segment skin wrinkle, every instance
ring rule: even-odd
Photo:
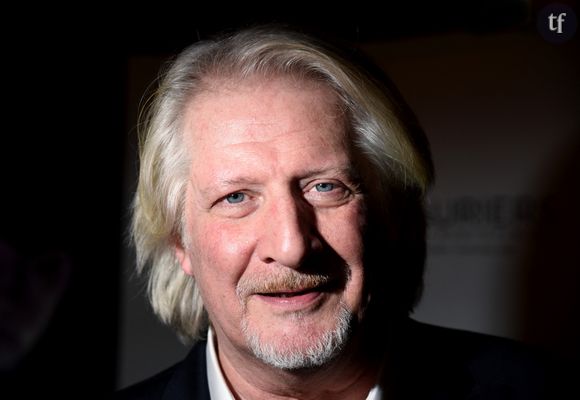
[[[220,91],[196,97],[190,106],[187,124],[192,164],[190,182],[186,196],[187,204],[197,203],[202,207],[186,207],[186,229],[190,241],[185,252],[177,251],[183,270],[196,278],[219,344],[218,356],[226,377],[244,394],[261,387],[268,393],[287,392],[295,370],[311,366],[331,365],[337,356],[355,359],[361,357],[349,333],[361,320],[367,297],[364,284],[362,240],[366,217],[365,197],[360,191],[347,141],[345,121],[334,113],[336,101],[330,90],[304,85],[299,91],[280,80],[253,87],[243,84],[237,91]],[[252,293],[284,290],[311,288],[319,294],[311,305],[294,309],[272,307]],[[326,381],[359,379],[357,363],[335,369]],[[224,196],[240,191],[249,195],[241,204],[225,204]],[[339,182],[329,193],[315,192],[314,183]],[[328,373],[325,366],[303,383],[306,387]],[[319,384],[309,387],[319,394],[331,389]],[[281,379],[271,380],[285,369],[291,374]],[[349,347],[346,355],[341,349]]]
[[[131,233],[135,246],[138,272],[148,279],[148,295],[153,311],[188,344],[205,339],[210,324],[221,369],[236,399],[363,400],[376,383],[384,334],[378,322],[408,316],[418,296],[425,257],[424,195],[433,178],[428,143],[414,116],[380,70],[365,71],[356,54],[344,54],[301,34],[263,27],[197,43],[181,52],[162,73],[157,88],[139,118],[139,178],[134,200]],[[263,360],[248,341],[248,331],[264,345],[287,354],[312,354],[312,344],[336,330],[341,310],[352,316],[344,348],[317,368],[288,370]],[[309,303],[291,300],[248,294],[247,301],[240,301],[240,282],[259,290],[281,290],[317,284],[297,276],[310,275],[325,282],[300,298],[317,300]],[[324,162],[327,167],[347,167],[351,173],[324,171]],[[346,189],[335,190],[335,183],[345,183]],[[307,167],[320,170],[310,177]]]
[[[256,180],[248,176],[243,176],[236,173],[230,177],[228,173],[216,178],[216,182],[207,187],[200,187],[196,188],[209,204],[205,207],[209,208],[215,200],[222,196],[235,192],[236,188],[242,186],[251,190],[258,191],[263,188]],[[360,193],[360,183],[356,173],[351,165],[342,167],[320,168],[312,170],[306,170],[299,174],[300,178],[296,178],[298,189],[304,189],[307,185],[309,180],[313,180],[318,176],[325,176],[331,179],[343,181],[353,193]]]

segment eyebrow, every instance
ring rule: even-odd
[[[356,180],[359,178],[359,174],[353,165],[347,164],[349,165],[334,167],[313,169],[306,172],[300,176],[299,181],[311,178],[315,176],[320,175],[331,173],[338,176],[345,176],[351,179]]]
[[[307,170],[301,173],[294,180],[298,182],[304,181],[319,175],[330,174],[334,176],[345,176],[354,183],[360,181],[360,175],[353,165],[348,164],[343,166],[325,168],[325,167]],[[211,185],[205,188],[198,189],[205,195],[220,191],[231,186],[254,186],[258,184],[255,178],[251,178],[247,176],[238,176],[230,178],[219,179]]]

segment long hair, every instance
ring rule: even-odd
[[[136,249],[138,271],[147,277],[149,298],[154,311],[163,322],[173,327],[183,340],[195,340],[204,336],[208,322],[196,280],[182,271],[174,254],[174,244],[184,239],[184,201],[190,161],[184,142],[183,131],[185,109],[198,94],[209,88],[216,80],[231,79],[238,81],[254,78],[285,77],[327,85],[336,95],[347,119],[350,138],[358,167],[372,198],[370,210],[377,218],[375,233],[388,226],[386,230],[400,232],[411,231],[403,234],[376,233],[374,241],[390,240],[399,243],[398,250],[408,248],[400,243],[412,241],[408,251],[414,252],[404,265],[389,266],[397,269],[405,283],[396,285],[398,308],[408,314],[417,299],[422,280],[425,240],[422,199],[433,178],[433,170],[426,140],[414,117],[393,87],[353,62],[332,47],[304,34],[277,28],[262,27],[248,29],[212,40],[198,42],[182,51],[163,74],[158,87],[140,121],[140,167],[138,185],[133,204],[132,236]],[[378,292],[388,290],[379,283],[372,282]],[[375,275],[382,280],[392,279],[381,274]],[[392,256],[403,261],[404,254]]]

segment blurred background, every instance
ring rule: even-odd
[[[430,222],[424,296],[414,315],[417,320],[522,340],[575,363],[580,361],[580,185],[580,43],[578,31],[565,40],[546,29],[546,7],[570,7],[578,17],[580,10],[575,1],[480,1],[466,2],[386,2],[380,6],[351,5],[316,14],[295,4],[275,10],[189,10],[142,8],[125,13],[96,7],[83,10],[38,9],[5,14],[16,21],[13,28],[4,28],[4,123],[0,146],[0,398],[15,398],[37,393],[76,396],[90,388],[91,396],[104,398],[114,390],[147,377],[179,360],[188,350],[153,317],[145,299],[143,283],[133,275],[133,253],[126,239],[128,208],[136,182],[136,118],[142,98],[165,62],[186,45],[220,31],[262,22],[288,23],[353,43],[386,70],[417,115],[430,140],[438,178],[428,204]]]

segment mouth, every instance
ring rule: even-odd
[[[319,286],[314,288],[296,289],[290,290],[286,289],[269,292],[257,293],[254,296],[269,305],[289,311],[293,310],[294,311],[300,310],[314,306],[320,302],[325,292]]]
[[[274,297],[287,298],[305,295],[305,294],[315,292],[320,292],[320,288],[309,288],[305,289],[289,290],[284,290],[273,292],[257,293],[257,295],[270,297]]]
[[[277,275],[268,277],[267,279],[252,279],[248,278],[239,282],[236,292],[243,306],[247,307],[249,303],[265,306],[272,311],[286,313],[284,312],[304,311],[317,308],[322,305],[329,296],[336,292],[336,280],[329,275],[315,274],[305,274],[296,272],[291,270],[286,270]]]

